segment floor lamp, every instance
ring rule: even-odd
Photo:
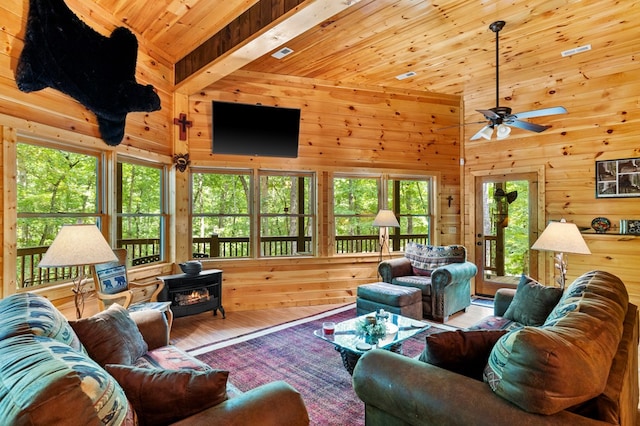
[[[73,280],[74,301],[76,312],[76,318],[81,318],[84,306],[85,291],[84,286],[84,267],[118,260],[116,256],[98,228],[95,224],[77,224],[75,225],[63,225],[61,229],[37,266],[43,268],[68,267],[78,267],[78,274]]]
[[[564,253],[585,254],[591,254],[589,249],[577,226],[573,223],[568,223],[563,219],[559,222],[555,221],[551,221],[536,241],[531,248],[535,250],[549,251],[556,252],[554,257],[555,263],[555,268],[559,270],[560,275],[558,280],[561,288],[563,291],[566,283],[567,261]]]
[[[383,253],[386,247],[386,252],[390,255],[389,236],[389,227],[400,227],[399,223],[393,211],[389,210],[380,210],[376,216],[372,225],[380,228],[379,233],[380,257],[379,261],[382,261]]]

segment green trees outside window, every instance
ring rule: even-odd
[[[17,174],[16,178],[17,210],[17,225],[16,230],[18,254],[17,259],[17,288],[30,287],[70,278],[74,271],[69,269],[43,270],[36,267],[63,224],[99,222],[99,194],[101,190],[98,178],[100,167],[99,155],[94,155],[63,150],[25,143],[17,143]]]
[[[247,257],[251,255],[250,237],[252,233],[251,211],[252,189],[253,181],[251,173],[247,171],[237,172],[214,171],[208,172],[192,172],[191,190],[192,194],[192,233],[193,257],[199,258],[218,257]]]
[[[164,260],[165,222],[165,204],[163,196],[163,167],[129,162],[122,160],[117,163],[116,181],[117,246],[127,249],[128,261],[132,266]]]
[[[288,172],[284,173],[259,171],[256,181],[252,171],[193,171],[192,176],[192,228],[193,258],[223,257],[227,258],[242,257],[266,257],[310,254],[314,252],[315,218],[315,179],[312,173]]]
[[[377,213],[382,208],[392,210],[398,218],[400,229],[389,229],[393,250],[402,250],[407,241],[414,241],[428,244],[430,240],[431,220],[431,193],[432,179],[428,177],[420,178],[400,176],[389,176],[371,177],[335,175],[333,182],[336,254],[376,252],[379,250],[378,241],[379,229],[372,224]]]
[[[116,215],[111,222],[116,224],[114,246],[127,248],[130,264],[135,265],[163,260],[166,216],[166,203],[163,197],[165,174],[164,167],[126,159],[117,160],[114,187],[108,187],[110,179],[103,179],[107,161],[105,155],[97,150],[74,150],[64,146],[46,146],[26,141],[16,144],[17,170],[16,181],[17,211],[17,224],[16,231],[17,243],[16,276],[17,288],[45,285],[68,280],[77,272],[75,268],[38,268],[39,261],[64,224],[91,223],[101,226],[103,219],[112,213]],[[108,193],[116,193],[115,200],[108,202]]]

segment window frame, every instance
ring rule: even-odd
[[[286,171],[258,170],[256,182],[256,194],[259,194],[256,198],[257,205],[255,209],[256,237],[256,252],[258,258],[279,258],[297,256],[315,256],[317,252],[317,184],[316,173],[308,171]],[[308,218],[311,222],[310,227],[311,233],[310,251],[298,251],[294,253],[283,255],[265,255],[263,252],[262,219],[270,217],[296,217],[298,220]],[[293,212],[279,214],[273,213],[262,213],[262,198],[261,187],[262,177],[274,176],[293,177],[310,179],[309,190],[309,206],[311,211],[307,213]],[[306,240],[306,235],[302,238]],[[300,225],[298,222],[298,230]]]
[[[417,216],[426,216],[429,230],[426,238],[420,241],[427,244],[432,244],[433,240],[434,217],[434,208],[435,202],[434,195],[436,175],[407,175],[399,173],[379,173],[375,174],[369,173],[356,173],[336,172],[331,177],[332,181],[330,197],[331,201],[333,219],[332,235],[333,243],[331,248],[334,255],[343,256],[372,253],[378,253],[379,248],[378,243],[379,235],[375,234],[361,236],[373,241],[376,246],[375,250],[360,251],[338,252],[337,222],[340,217],[370,218],[372,223],[378,211],[382,209],[388,209],[393,211],[399,221],[404,217]],[[378,197],[377,210],[372,213],[350,215],[336,214],[335,178],[368,179],[376,179],[378,186]],[[388,189],[390,183],[396,181],[426,181],[429,189],[428,204],[428,211],[423,215],[400,214],[399,186],[397,189],[398,193],[396,195],[396,188]],[[389,230],[393,250],[403,250],[404,246],[401,242],[406,235],[399,232],[401,228],[393,228]]]
[[[129,217],[159,217],[159,238],[157,254],[155,250],[150,254],[145,250],[145,256],[135,259],[135,253],[126,247],[121,248],[127,248],[127,266],[132,267],[154,263],[158,263],[167,262],[168,252],[169,218],[170,220],[169,206],[170,202],[168,198],[169,178],[168,166],[166,164],[144,160],[130,156],[118,154],[114,160],[114,169],[112,191],[114,195],[112,203],[108,203],[112,206],[110,217],[113,217],[113,224],[111,232],[113,245],[119,249],[122,245],[121,236],[119,230],[120,220]],[[135,166],[146,167],[158,170],[160,174],[159,179],[159,213],[121,213],[119,203],[118,193],[121,192],[122,186],[120,168],[120,163],[127,163]]]

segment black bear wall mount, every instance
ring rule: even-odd
[[[160,99],[152,85],[139,85],[135,79],[138,43],[134,33],[123,27],[116,28],[109,37],[103,36],[81,21],[66,5],[63,0],[30,0],[24,47],[20,55],[16,71],[16,81],[19,89],[24,92],[38,91],[49,86],[74,98],[96,115],[102,139],[109,145],[119,145],[123,139],[127,113],[134,111],[152,112],[160,109]]]

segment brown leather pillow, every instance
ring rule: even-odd
[[[130,366],[109,364],[104,367],[116,380],[124,390],[125,394],[136,412],[138,420],[140,425],[164,425],[172,423],[190,416],[222,402],[227,399],[226,386],[229,372],[221,370],[198,371],[194,370],[168,370],[139,368]]]
[[[147,352],[148,347],[142,335],[126,309],[117,304],[112,304],[108,309],[88,318],[69,322],[78,336],[89,356],[101,366],[108,364],[118,364],[133,365],[135,361]]]
[[[426,337],[426,346],[419,359],[424,362],[482,381],[484,368],[487,364],[488,358],[494,345],[500,337],[508,332],[505,330],[458,330],[433,334]]]

